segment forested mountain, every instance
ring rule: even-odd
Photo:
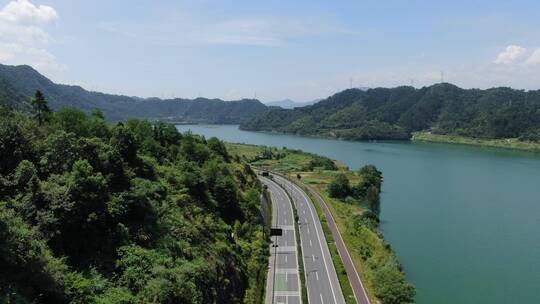
[[[314,105],[290,110],[274,109],[264,113],[241,125],[243,130],[255,130],[274,131],[307,135],[317,135],[356,140],[383,139],[409,139],[413,131],[429,131],[440,134],[450,134],[481,138],[520,138],[526,140],[540,140],[540,91],[525,91],[502,87],[484,90],[476,89],[463,89],[447,83],[416,89],[412,87],[380,88],[364,90],[351,89],[340,92]]]
[[[261,217],[260,202],[261,187],[249,166],[230,156],[221,141],[178,132],[174,126],[163,123],[153,125],[146,121],[133,119],[114,125],[106,124],[100,112],[88,116],[77,110],[67,109],[52,113],[44,110],[39,119],[0,106],[0,303],[261,303],[267,267],[268,243]]]
[[[14,66],[0,65],[0,104],[6,104],[21,110],[25,110],[29,108],[30,97],[38,90],[42,91],[49,101],[52,109],[56,110],[62,108],[76,108],[89,113],[95,109],[101,109],[108,121],[120,121],[132,117],[165,120],[180,122],[235,124],[245,122],[256,115],[266,111],[267,107],[257,100],[247,99],[232,101],[225,101],[218,99],[197,98],[192,100],[188,99],[178,99],[141,98],[92,92],[86,90],[78,86],[63,85],[54,83],[29,66]]]

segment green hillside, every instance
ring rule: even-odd
[[[47,114],[42,125],[30,116],[0,107],[0,247],[0,303],[260,303],[264,292],[267,265],[268,245],[260,209],[261,186],[251,168],[230,155],[221,141],[178,132],[174,126],[162,123],[153,125],[146,121],[133,119],[114,125],[107,125],[99,111],[89,116],[78,110],[64,110]]]
[[[260,115],[241,125],[244,130],[270,131],[340,138],[354,140],[389,139],[409,139],[414,131],[429,131],[435,134],[445,134],[479,138],[518,138],[525,140],[536,141],[540,140],[540,91],[526,91],[507,88],[496,88],[484,90],[476,89],[464,89],[445,83],[417,89],[412,87],[380,88],[364,90],[351,89],[340,92],[314,105],[290,110],[273,109]]]
[[[29,66],[16,66],[0,65],[0,104],[6,104],[18,109],[25,110],[29,108],[30,97],[38,90],[42,91],[49,101],[52,109],[71,108],[76,108],[88,113],[95,109],[101,109],[108,121],[120,121],[132,117],[156,120],[165,120],[177,122],[196,123],[237,124],[246,121],[258,114],[266,111],[267,107],[257,100],[248,99],[233,101],[225,101],[218,99],[199,98],[195,99],[166,99],[150,98],[146,99],[119,95],[114,95],[88,91],[78,86],[56,84],[51,81]]]

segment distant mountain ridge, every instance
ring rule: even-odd
[[[302,107],[312,105],[323,99],[318,99],[311,101],[304,102],[300,102],[294,101],[290,99],[285,99],[278,101],[274,101],[266,103],[267,106],[271,106],[280,107],[286,109],[292,109],[298,107]]]
[[[540,90],[526,91],[502,87],[483,90],[477,89],[463,89],[449,83],[443,83],[417,89],[407,86],[393,88],[357,89],[349,89],[338,93],[313,105],[294,109],[272,109],[257,116],[240,126],[243,130],[273,131],[303,135],[312,135],[357,140],[386,139],[409,139],[414,131],[425,131],[442,134],[492,139],[505,138],[520,138],[524,140],[540,141]]]
[[[41,90],[45,95],[52,109],[69,108],[76,108],[88,112],[98,108],[102,110],[108,120],[113,121],[125,120],[129,117],[166,120],[189,123],[201,123],[234,124],[242,123],[261,113],[267,111],[268,107],[257,100],[251,99],[245,99],[233,101],[225,101],[218,99],[199,98],[195,99],[185,99],[177,98],[173,99],[143,98],[109,94],[88,91],[79,86],[56,84],[29,66],[9,66],[0,64],[0,103],[24,110],[30,109],[30,99],[37,90]]]

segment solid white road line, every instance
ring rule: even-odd
[[[284,197],[284,201],[289,203],[287,206],[286,202],[283,207],[290,208],[292,215],[293,205],[292,207],[293,202],[289,199],[284,190],[282,186],[281,186],[276,182],[272,180],[269,180],[272,186],[276,187],[278,194],[285,193]],[[293,292],[287,292],[286,299],[287,304],[288,302],[288,296],[293,296],[300,297],[301,284],[299,274],[297,277],[298,287],[299,291]],[[296,233],[293,232],[293,244],[297,244]],[[295,245],[294,251],[295,257],[298,258],[298,253]],[[278,214],[280,208],[276,208],[276,215]],[[275,295],[276,297],[281,292],[276,292]],[[299,298],[301,303],[303,304],[301,298]],[[287,221],[285,221],[284,224],[287,225]],[[308,295],[308,304],[309,302],[309,293]],[[305,256],[302,256],[303,261]],[[294,225],[294,218],[292,224]],[[280,204],[276,204],[276,207]],[[302,243],[300,239],[300,244]],[[286,239],[285,242],[286,245]],[[305,260],[304,263],[305,266]]]
[[[366,299],[368,303],[371,303],[371,301],[367,295],[366,290],[360,277],[355,266],[353,268],[356,276],[362,288],[362,292]],[[346,246],[345,247],[345,254],[346,252],[348,258],[353,266],[355,265]],[[338,226],[336,224],[336,230],[337,228],[338,235],[342,243],[345,245],[345,244],[342,238],[341,233]],[[330,215],[332,218],[334,222],[336,222],[332,214],[330,212]],[[324,201],[320,195],[316,193],[317,197],[318,196]],[[356,299],[356,294],[353,293],[355,297]]]
[[[317,239],[318,239],[324,264],[325,266],[328,279],[331,289],[334,301],[334,303],[337,303],[337,301],[334,290],[334,287],[330,278],[329,267],[327,266],[327,262],[325,256],[322,246],[322,243],[320,238],[319,233],[317,228],[315,228],[316,232]],[[304,199],[307,204],[309,204],[309,200],[302,190],[295,184],[286,180],[284,181],[289,184],[299,192]],[[312,206],[308,207],[312,217],[313,223],[314,225],[316,221],[313,213]],[[283,180],[285,179],[281,178],[279,178]]]

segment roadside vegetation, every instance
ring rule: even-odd
[[[227,148],[235,156],[250,162],[255,166],[287,175],[292,179],[311,186],[319,192],[328,204],[356,266],[374,303],[378,302],[385,304],[410,303],[414,302],[415,289],[406,279],[404,272],[396,254],[385,240],[379,229],[379,220],[378,215],[380,203],[379,197],[382,180],[382,174],[373,166],[368,165],[357,171],[351,171],[343,165],[324,157],[285,148],[272,148],[260,146],[227,143]],[[350,301],[352,291],[333,241],[328,243],[342,287],[347,284],[350,288],[343,288],[346,299]],[[327,240],[332,238],[322,211],[314,199],[319,216],[323,218],[322,222]]]
[[[0,303],[262,303],[268,262],[268,242],[260,211],[261,186],[250,167],[228,153],[224,143],[215,138],[207,139],[187,133],[181,135],[173,125],[131,119],[124,123],[109,125],[98,110],[89,116],[80,111],[67,109],[51,112],[43,95],[37,93],[33,102],[34,116],[0,107],[0,270]]]
[[[346,270],[333,237],[325,215],[323,209],[310,192],[306,190],[306,193],[314,203],[318,216],[322,226],[324,235],[327,242],[332,259],[345,300],[347,304],[355,304],[356,302],[353,290],[349,280],[347,274]],[[296,183],[302,186],[303,184],[299,182]]]
[[[361,275],[367,285],[369,296],[374,296],[382,303],[409,303],[414,302],[415,291],[413,286],[407,281],[403,270],[396,254],[385,240],[379,229],[379,220],[378,216],[379,206],[378,191],[374,186],[381,181],[377,179],[378,173],[362,175],[362,171],[371,171],[370,165],[355,172],[339,173],[325,172],[326,178],[322,178],[320,173],[304,173],[303,181],[316,189],[326,202],[335,219],[342,236]],[[355,188],[374,189],[367,192],[376,191],[377,195],[370,194],[360,197],[353,193]],[[336,194],[332,188],[338,185],[342,188],[351,189],[350,195],[344,197]],[[371,177],[375,183],[370,182]],[[347,175],[347,179],[342,178]]]

